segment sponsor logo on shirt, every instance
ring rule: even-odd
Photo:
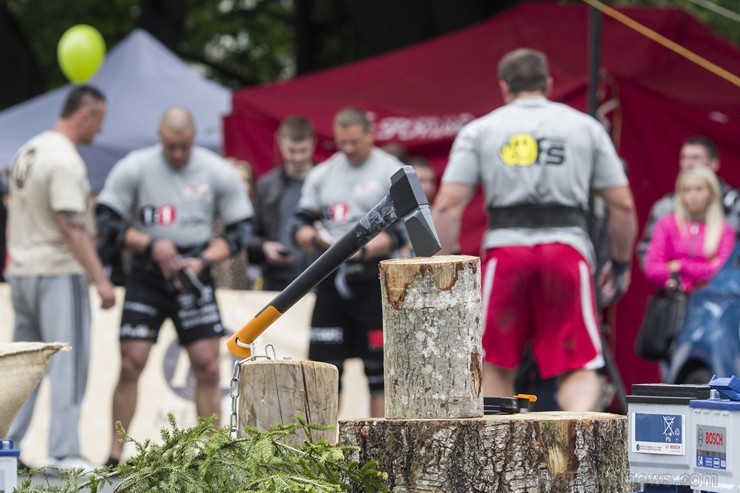
[[[30,173],[33,164],[36,158],[36,148],[30,147],[26,149],[18,156],[11,169],[11,176],[15,183],[16,187],[20,189],[24,187],[26,179]]]
[[[194,198],[203,197],[208,195],[210,191],[210,186],[206,183],[192,183],[194,184],[189,184],[184,187],[183,194],[186,199]]]
[[[356,195],[372,194],[382,190],[382,187],[379,181],[375,180],[369,180],[356,184],[353,189],[353,194]]]
[[[172,225],[175,221],[177,216],[175,207],[171,205],[164,205],[159,207],[147,206],[142,207],[140,212],[142,221],[144,225],[149,226],[155,225],[166,226]]]
[[[350,209],[349,205],[343,202],[338,202],[331,205],[328,210],[330,218],[334,221],[338,222],[342,222],[346,221],[349,216]]]
[[[563,163],[565,159],[565,146],[563,140],[544,138],[537,138],[530,134],[526,134],[522,133],[511,136],[508,141],[501,149],[499,154],[504,163],[509,166],[529,166],[534,164],[559,165]]]

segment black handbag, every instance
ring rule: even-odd
[[[675,339],[683,323],[687,300],[687,294],[680,286],[676,275],[669,286],[650,297],[645,316],[638,332],[634,348],[635,353],[644,359],[656,361],[669,359]]]

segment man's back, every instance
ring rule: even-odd
[[[483,184],[487,207],[493,219],[507,214],[506,208],[530,204],[544,207],[563,206],[585,211],[589,208],[590,190],[624,185],[627,181],[623,169],[606,132],[594,119],[562,104],[550,102],[544,96],[519,99],[471,123],[462,130],[453,147],[450,160],[453,166],[448,166],[443,180],[475,185],[479,180]],[[558,242],[570,244],[588,258],[592,256],[590,241],[583,227],[538,227],[537,229],[497,228],[487,232],[484,247]]]

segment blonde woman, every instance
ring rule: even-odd
[[[645,276],[658,288],[664,287],[674,273],[678,273],[682,287],[688,291],[702,286],[721,268],[733,251],[735,240],[735,232],[725,220],[721,202],[721,193],[718,178],[709,167],[693,167],[681,170],[676,182],[674,214],[663,217],[656,224],[646,255]]]

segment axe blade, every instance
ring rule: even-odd
[[[391,188],[389,195],[394,204],[394,208],[399,218],[403,219],[406,225],[411,243],[417,256],[431,256],[440,251],[441,245],[433,221],[428,201],[414,169],[410,166],[404,166],[391,177]]]
[[[420,257],[428,257],[432,256],[441,250],[441,245],[434,226],[429,205],[421,205],[419,208],[404,219],[415,254]]]

